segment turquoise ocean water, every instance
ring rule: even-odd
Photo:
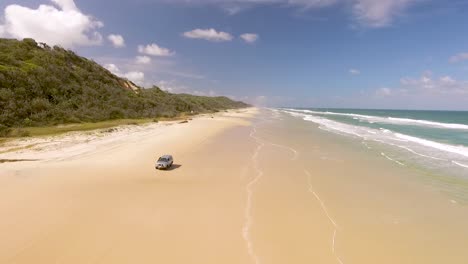
[[[367,148],[372,150],[400,166],[417,166],[444,175],[449,175],[468,179],[468,112],[458,111],[423,111],[401,110],[370,110],[348,109],[315,109],[281,108],[282,112],[301,118],[305,121],[316,123],[320,129],[358,140]]]

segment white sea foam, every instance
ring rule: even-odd
[[[403,139],[423,145],[429,147],[448,152],[458,154],[463,156],[468,157],[468,148],[460,146],[454,146],[440,143],[420,138],[406,135],[398,133],[394,133],[396,137]]]
[[[399,145],[393,145],[399,148],[405,149],[406,150],[410,152],[419,156],[432,159],[436,160],[447,161],[446,159],[434,157],[432,156],[422,154],[415,151],[408,147]]]
[[[308,121],[318,124],[320,129],[342,135],[357,137],[365,141],[375,141],[387,145],[393,146],[397,148],[405,150],[420,157],[430,159],[441,163],[441,167],[447,166],[447,162],[464,168],[468,168],[465,164],[468,164],[468,148],[463,146],[456,146],[437,142],[425,139],[394,132],[387,129],[375,129],[343,123],[328,119],[322,116],[318,116],[310,114],[311,110],[301,110],[306,113],[300,113],[296,111],[288,111],[282,110],[285,112]],[[428,163],[424,163],[431,166],[436,166],[434,162]],[[393,159],[391,160],[402,165],[402,163]]]
[[[464,164],[454,161],[452,161],[452,163],[465,168],[468,168],[468,165]]]
[[[391,124],[393,122],[403,124],[418,124],[430,126],[435,127],[446,128],[453,129],[468,130],[468,125],[463,124],[449,123],[444,123],[432,121],[403,118],[399,118],[387,117]]]
[[[385,157],[385,158],[398,164],[402,166],[404,166],[406,165],[401,162],[390,157],[385,154],[386,153],[381,152],[381,155]]]
[[[464,130],[468,130],[468,125],[464,124],[450,123],[445,123],[433,121],[426,120],[422,120],[406,118],[384,117],[347,113],[328,112],[306,110],[290,109],[285,110],[292,111],[302,113],[321,115],[349,116],[356,120],[363,121],[370,123],[382,123],[387,124],[408,125],[425,126],[430,127],[450,129]]]

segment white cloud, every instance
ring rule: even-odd
[[[403,12],[411,5],[419,0],[354,0],[353,7],[353,12],[357,21],[366,26],[373,27],[383,27],[391,25],[395,17],[399,16]]]
[[[430,71],[423,73],[421,77],[419,78],[415,78],[407,77],[401,78],[400,82],[402,85],[412,89],[424,90],[428,91],[437,88],[436,83],[433,79],[432,74]]]
[[[112,43],[112,45],[117,48],[125,47],[125,41],[123,37],[123,36],[115,34],[111,34],[108,36],[108,40]]]
[[[230,15],[234,15],[242,11],[243,9],[242,7],[237,5],[237,6],[236,5],[232,6],[226,6],[222,8]]]
[[[187,90],[185,86],[181,86],[174,84],[174,81],[167,81],[161,80],[156,83],[156,86],[165,91],[173,93],[182,93],[186,91]]]
[[[103,23],[90,16],[83,13],[78,9],[73,0],[50,0],[56,5],[40,5],[37,9],[33,9],[15,4],[5,7],[3,20],[4,24],[0,26],[0,36],[16,38],[20,39],[27,38],[33,38],[38,41],[47,43],[50,45],[60,45],[67,48],[76,46],[97,45],[102,44],[102,36],[97,30],[103,26]]]
[[[461,81],[449,76],[434,77],[431,72],[425,72],[418,78],[405,77],[400,79],[400,87],[391,89],[389,88],[381,88],[376,91],[376,95],[383,96],[413,96],[418,95],[431,96],[436,99],[438,96],[445,95],[459,97],[465,97],[468,93],[468,81]]]
[[[165,81],[167,80],[161,80],[156,82],[156,86],[157,86],[163,90],[171,93],[175,93],[178,94],[183,93],[201,96],[216,96],[217,94],[218,93],[213,90],[198,90],[183,84],[182,84],[175,80]]]
[[[340,5],[351,9],[350,13],[360,26],[377,28],[382,27],[389,26],[394,22],[395,18],[402,15],[410,6],[419,2],[423,2],[425,0],[189,0],[171,0],[171,2],[198,4],[204,4],[217,5],[231,15],[236,14],[255,5],[267,5],[290,6],[305,9],[314,9],[323,8],[336,5]]]
[[[257,34],[249,33],[245,33],[239,36],[246,42],[249,43],[253,43],[257,41],[259,37]]]
[[[468,52],[466,53],[460,53],[453,56],[448,60],[452,63],[461,62],[461,61],[468,60]]]
[[[104,67],[112,73],[120,77],[125,78],[137,84],[138,85],[142,86],[146,85],[145,80],[145,76],[143,72],[139,71],[131,71],[124,73],[114,64],[110,63],[111,64],[105,64]]]
[[[151,63],[151,58],[148,56],[136,56],[136,60],[135,60],[137,64],[147,64]]]
[[[139,85],[143,85],[144,84],[145,76],[143,72],[137,71],[133,71],[126,73],[122,76],[125,78]]]
[[[205,40],[217,42],[230,41],[234,38],[233,37],[232,35],[228,33],[220,31],[219,32],[212,28],[210,29],[195,29],[191,31],[184,32],[183,35],[184,37],[194,39],[203,39]]]
[[[384,97],[389,96],[392,94],[392,89],[384,87],[380,88],[376,90],[376,95],[380,97]]]
[[[143,46],[145,45],[139,45],[138,48],[138,52],[140,53],[149,55],[154,56],[159,56],[163,57],[172,56],[176,53],[166,48],[161,47],[154,43]]]
[[[356,69],[350,69],[349,72],[350,74],[355,75],[359,75],[361,73],[360,70]]]
[[[286,2],[287,4],[294,5],[303,6],[307,8],[325,7],[328,6],[332,5],[338,2],[340,0],[287,0],[285,1],[277,1],[280,2]],[[258,1],[256,2],[260,2],[262,1]]]
[[[315,7],[322,7],[331,5],[336,3],[341,0],[188,0],[190,1],[184,0],[170,0],[173,2],[186,3],[190,2],[192,4],[216,4],[221,5],[225,9],[234,9],[234,12],[238,11],[246,7],[257,4],[275,4],[284,5],[299,6],[308,8]]]
[[[104,67],[105,68],[111,72],[112,73],[116,75],[120,75],[121,73],[119,68],[114,64],[110,63],[111,64],[105,64]]]
[[[444,76],[439,79],[442,84],[449,85],[453,85],[457,83],[457,81],[451,77],[449,76]]]

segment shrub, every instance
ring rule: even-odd
[[[10,134],[11,130],[11,128],[4,125],[0,124],[0,137],[6,137]]]
[[[246,107],[244,103],[236,102],[224,97],[205,97],[182,94],[173,94],[163,91],[157,86],[147,89],[139,89],[137,94],[126,87],[131,83],[114,75],[93,61],[79,56],[72,52],[57,46],[51,48],[43,44],[38,45],[34,39],[25,39],[21,41],[10,39],[0,39],[0,123],[2,127],[0,133],[10,133],[9,127],[35,126],[77,122],[96,122],[110,119],[133,118],[156,118],[161,116],[171,118],[183,113],[191,112],[198,113],[209,112],[231,108]]]

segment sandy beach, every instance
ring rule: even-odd
[[[35,161],[0,163],[0,263],[266,263],[466,263],[468,259],[466,248],[468,244],[468,211],[466,205],[428,181],[423,181],[421,171],[400,166],[356,143],[321,130],[317,126],[285,114],[265,109],[246,109],[196,117],[187,123],[169,122],[131,128],[120,128],[111,133],[80,133],[13,143],[30,148],[10,151],[15,146],[9,144],[0,155],[0,159],[27,159]],[[174,155],[176,165],[168,171],[155,171],[154,163],[158,156],[168,153]]]

